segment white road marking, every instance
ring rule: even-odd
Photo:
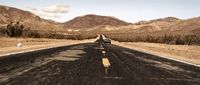
[[[102,51],[103,54],[107,53],[105,52],[107,51]]]
[[[103,50],[105,49],[102,47],[94,47],[94,49],[98,49]]]
[[[108,76],[103,78],[108,79],[120,79],[118,80],[123,79],[125,78],[121,77],[110,77]]]

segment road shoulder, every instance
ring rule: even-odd
[[[79,40],[74,40],[58,39],[52,39],[36,38],[0,38],[0,57],[8,55],[21,53],[34,51],[46,49],[53,48],[57,47],[66,46],[77,44],[92,42],[96,41],[95,40],[95,39]],[[22,46],[21,47],[17,47],[16,45],[18,42],[22,43]]]
[[[199,58],[200,54],[200,50],[197,49],[200,49],[200,46],[188,46],[172,45],[161,44],[151,43],[145,43],[139,42],[135,43],[131,42],[123,42],[113,41],[113,44],[127,48],[139,51],[146,53],[155,55],[165,58],[172,60],[173,60],[184,63],[192,65],[199,67],[200,67],[200,56]]]

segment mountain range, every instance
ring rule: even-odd
[[[163,18],[147,21],[142,21],[134,23],[132,23],[126,22],[114,17],[110,16],[103,16],[91,14],[82,16],[75,17],[74,19],[67,21],[63,23],[56,22],[52,20],[48,20],[41,18],[33,13],[23,10],[17,8],[0,5],[0,25],[1,27],[5,27],[8,23],[12,22],[16,22],[18,21],[23,24],[24,24],[24,26],[33,30],[39,30],[48,31],[53,29],[54,30],[59,30],[74,31],[101,32],[106,32],[104,31],[111,32],[125,32],[130,31],[139,33],[142,32],[146,32],[165,31],[174,31],[178,30],[187,31],[200,32],[200,17],[198,17],[182,20],[184,19],[180,19],[173,17],[169,17]]]

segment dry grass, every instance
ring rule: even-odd
[[[36,49],[51,47],[57,46],[68,45],[83,43],[90,42],[94,42],[95,40],[96,39],[80,40],[74,40],[58,39],[52,39],[36,38],[0,38],[0,55],[10,53],[22,51],[24,51]],[[18,47],[15,45],[19,42],[23,43],[22,44],[22,47]]]
[[[154,54],[161,55],[176,59],[180,60],[185,61],[196,64],[200,64],[200,46],[184,45],[173,45],[163,44],[153,43],[137,42],[116,42],[115,40],[114,44],[115,44],[125,47],[137,50],[142,51],[148,52]]]
[[[117,41],[124,42],[142,42],[159,43],[169,44],[182,45],[200,45],[200,34],[198,33],[186,31],[174,31],[168,32],[167,30],[165,31],[150,32],[138,33],[130,32],[122,33],[118,32],[114,33],[104,33],[105,36]]]

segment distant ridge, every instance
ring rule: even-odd
[[[95,27],[101,25],[117,26],[124,26],[129,25],[131,24],[126,22],[113,17],[107,16],[103,16],[91,14],[90,15],[80,16],[73,19],[69,21],[64,23],[64,27],[67,28],[77,28],[75,29],[84,28],[90,28]]]

